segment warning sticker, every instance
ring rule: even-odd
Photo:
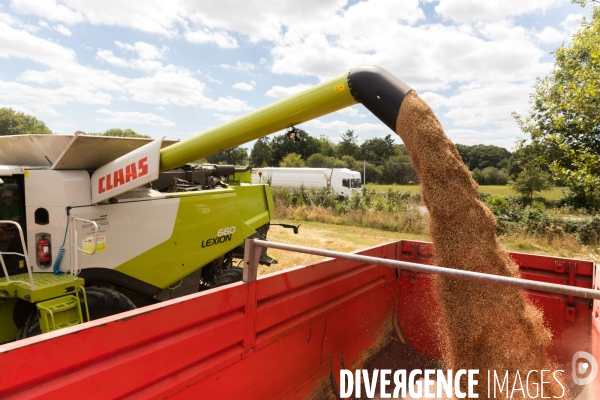
[[[335,93],[345,90],[345,85],[343,84],[341,84],[334,87],[334,93]]]
[[[95,222],[98,226],[98,233],[110,232],[109,225],[108,214],[97,216],[82,216],[80,217]],[[87,222],[81,222],[81,230],[84,235],[95,235],[94,228],[94,224]]]
[[[94,249],[94,239],[93,237],[89,237],[83,240],[82,241],[82,250],[83,250],[87,252],[92,252]],[[96,253],[101,253],[106,251],[106,237],[104,236],[99,236],[97,245],[96,249]],[[88,255],[87,253],[83,253],[84,255]]]

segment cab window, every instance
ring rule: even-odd
[[[22,177],[15,176],[9,177],[2,177],[3,184],[0,188],[0,221],[8,221],[17,222],[21,227],[25,227],[25,215],[24,202],[23,181]],[[0,223],[0,252],[10,252],[23,253],[21,242],[18,230],[14,224],[8,223]],[[18,273],[23,272],[23,268],[19,268],[24,265],[22,257],[14,255],[3,255],[9,274]]]

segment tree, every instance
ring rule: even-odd
[[[377,163],[381,163],[386,160],[394,154],[394,142],[389,133],[385,138],[381,139],[382,138],[367,139],[361,146],[361,159],[366,160]]]
[[[333,143],[331,141],[327,136],[322,135],[317,139],[320,147],[319,152],[319,153],[323,155],[328,157],[332,157],[335,156],[336,152],[336,145]]]
[[[10,108],[2,107],[4,108],[0,108],[0,136],[9,135],[38,134],[52,134],[52,132],[45,124],[45,123],[30,115],[25,114],[21,112],[17,112]]]
[[[291,153],[287,155],[286,155],[279,165],[281,167],[305,167],[305,164],[300,155],[295,153]]]
[[[529,143],[540,150],[537,154],[541,164],[547,165],[554,179],[563,181],[571,192],[571,199],[578,199],[581,203],[576,205],[596,209],[600,208],[600,8],[594,7],[591,21],[583,20],[581,29],[574,35],[569,46],[562,45],[554,53],[556,58],[554,70],[545,78],[536,80],[532,97],[530,113],[524,118],[515,114],[516,119],[523,131],[529,135]]]
[[[104,136],[121,137],[125,137],[146,138],[152,138],[147,135],[139,134],[133,130],[129,129],[111,128],[104,132],[94,133],[88,133],[88,135]]]
[[[341,158],[342,156],[347,155],[356,158],[357,156],[360,157],[360,147],[357,145],[358,137],[359,136],[355,135],[353,130],[349,130],[341,136],[341,141],[337,147],[337,156]]]
[[[303,139],[299,141],[292,140],[285,134],[277,135],[271,140],[270,145],[272,151],[271,162],[274,165],[279,165],[286,155],[293,153],[299,154],[302,158],[304,160],[308,159],[311,155],[319,152],[320,148],[319,141],[305,132],[301,130]]]
[[[262,167],[269,166],[271,162],[272,151],[269,145],[269,140],[266,138],[259,138],[255,143],[251,151],[250,157],[250,161],[253,167]]]
[[[507,181],[507,177],[505,173],[497,168],[493,167],[485,167],[481,172],[483,176],[486,185],[506,185]]]
[[[414,184],[418,183],[418,177],[409,156],[403,155],[401,156],[394,156],[389,158],[384,164],[382,168],[380,182],[386,184]]]
[[[457,144],[456,147],[463,161],[471,171],[477,168],[482,170],[487,167],[504,168],[507,164],[511,153],[504,148],[492,145],[485,145],[481,144],[472,146]]]
[[[545,171],[533,165],[530,165],[518,174],[518,175],[512,182],[512,188],[524,198],[530,201],[533,200],[533,193],[549,189],[552,187],[550,175]]]
[[[247,149],[238,146],[218,153],[207,157],[206,158],[207,163],[214,164],[239,165],[244,165],[248,156]]]
[[[331,157],[327,157],[320,153],[315,153],[309,157],[306,161],[306,165],[311,168],[333,168],[335,158]]]
[[[482,173],[482,171],[478,168],[476,168],[471,171],[472,177],[479,185],[483,185],[485,182],[485,178]]]

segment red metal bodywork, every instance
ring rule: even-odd
[[[432,289],[432,278],[427,275],[339,260],[326,260],[258,278],[255,282],[234,284],[95,321],[79,326],[0,346],[0,397],[13,398],[195,398],[332,398],[338,390],[340,368],[360,369],[388,346],[391,337],[401,338],[416,351],[431,359],[439,359],[438,309]],[[562,365],[569,365],[575,351],[584,350],[600,358],[600,341],[598,337],[598,307],[589,301],[539,293],[527,293],[544,311],[548,325],[554,332],[556,339],[551,351]],[[513,253],[513,259],[520,265],[524,278],[591,288],[594,271],[592,262]],[[364,255],[429,264],[434,264],[431,245],[423,242],[401,241],[361,251]],[[594,381],[587,390],[600,395]]]

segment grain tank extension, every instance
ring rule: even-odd
[[[341,76],[183,141],[172,143],[162,140],[112,138],[91,136],[27,135],[0,138],[0,262],[3,272],[0,276],[0,343],[78,324],[83,322],[240,280],[242,271],[237,265],[243,254],[245,238],[265,238],[273,215],[273,204],[269,185],[251,184],[250,169],[212,165],[192,166],[191,162],[361,102],[393,130],[402,99],[411,89],[388,72],[377,67],[361,67]],[[266,265],[275,261],[263,253],[260,261]]]

